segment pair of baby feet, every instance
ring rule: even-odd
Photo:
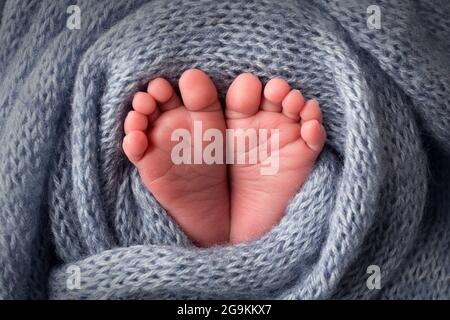
[[[149,82],[147,92],[137,92],[132,101],[133,110],[128,113],[124,123],[125,136],[123,142],[123,149],[128,158],[137,168],[141,178],[147,188],[193,241],[200,246],[207,246],[229,242],[240,243],[257,239],[279,222],[289,201],[301,187],[323,147],[326,134],[321,122],[321,111],[316,100],[305,101],[300,91],[291,89],[287,82],[279,78],[271,79],[264,88],[257,76],[247,73],[239,74],[227,91],[225,112],[219,102],[216,87],[205,73],[194,68],[184,72],[179,80],[180,98],[168,81],[160,77]],[[172,158],[172,150],[179,141],[172,141],[174,131],[182,128],[195,135],[195,122],[201,123],[202,134],[213,128],[225,138],[227,130],[232,129],[237,139],[249,129],[277,130],[278,148],[266,158],[278,157],[278,171],[270,175],[261,175],[262,158],[253,163],[227,165],[225,159],[222,163],[202,164],[187,163],[175,164]],[[253,147],[262,147],[260,139],[254,145],[246,140],[244,154],[248,155]],[[190,154],[197,152],[193,143]],[[209,143],[202,141],[202,147]],[[230,150],[224,147],[225,154]]]

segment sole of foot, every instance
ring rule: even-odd
[[[184,72],[179,80],[180,98],[167,80],[160,78],[150,81],[146,92],[139,92],[135,94],[132,102],[133,110],[128,113],[124,123],[125,136],[123,142],[123,149],[127,157],[136,167],[144,184],[157,200],[168,212],[190,238],[199,246],[209,246],[227,242],[229,238],[229,197],[226,164],[173,164],[172,151],[177,142],[172,139],[173,131],[183,129],[193,134],[194,122],[201,122],[203,131],[213,128],[225,133],[226,125],[216,88],[210,78],[203,71],[191,69]],[[192,155],[196,150],[192,149]]]
[[[239,140],[239,134],[246,134],[246,130],[253,129],[258,133],[262,129],[278,133],[268,137],[268,143],[261,145],[260,139],[257,140],[260,145],[252,146],[247,142],[245,152],[248,159],[251,151],[256,147],[259,151],[264,148],[272,149],[269,145],[274,143],[276,137],[278,146],[275,151],[265,159],[260,159],[253,164],[235,164],[229,167],[231,206],[231,224],[230,239],[231,243],[238,243],[247,242],[258,239],[279,222],[289,201],[304,183],[324,145],[326,137],[325,129],[322,125],[322,117],[319,105],[316,100],[305,101],[300,91],[292,89],[285,80],[278,78],[271,79],[263,89],[260,80],[252,74],[244,73],[237,77],[231,85],[226,95],[226,123],[228,129],[243,129],[234,131]],[[261,174],[263,167],[274,160],[272,157],[277,157],[278,167],[275,173],[266,175]]]

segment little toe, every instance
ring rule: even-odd
[[[148,146],[148,140],[146,134],[142,131],[131,131],[124,137],[122,146],[125,153],[128,158],[133,164],[137,165],[138,161],[141,160]]]
[[[147,92],[157,101],[159,105],[159,109],[164,112],[165,111],[178,107],[182,105],[181,101],[170,83],[166,79],[162,78],[157,78],[151,81],[150,81],[147,88]]]
[[[156,108],[156,102],[154,98],[149,94],[145,92],[138,92],[134,95],[133,99],[132,104],[134,110],[140,113],[148,116],[154,112]]]
[[[127,134],[132,131],[144,131],[147,129],[148,123],[148,117],[145,115],[139,112],[135,111],[130,111],[127,116],[124,122],[124,128],[125,134]]]
[[[310,149],[316,152],[320,152],[325,142],[326,137],[326,133],[324,127],[316,120],[310,120],[303,123],[301,127],[301,134],[302,138],[306,143]]]
[[[196,69],[189,69],[182,74],[179,81],[179,86],[184,105],[189,111],[219,111],[221,108],[218,98],[217,90],[212,80],[203,71]]]
[[[264,93],[261,105],[261,109],[265,111],[276,112],[282,112],[282,103],[283,99],[287,96],[291,89],[288,83],[284,80],[280,78],[272,78],[266,85],[264,89]]]
[[[242,73],[232,83],[227,91],[226,100],[226,117],[230,119],[237,119],[249,117],[257,113],[261,102],[262,85],[258,77],[250,73]]]
[[[319,105],[318,101],[315,99],[311,99],[313,100],[308,100],[305,104],[301,112],[300,111],[301,122],[303,123],[307,121],[313,120],[317,120],[320,124],[322,121],[322,114]]]
[[[304,100],[303,96],[299,90],[291,90],[283,100],[282,103],[282,110],[283,114],[292,119],[296,121],[300,121],[300,112],[304,105]]]

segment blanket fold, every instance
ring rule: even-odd
[[[270,1],[158,0],[76,1],[80,14],[80,29],[67,28],[69,0],[7,1],[0,9],[0,201],[0,299],[123,299],[127,298],[230,299],[450,299],[450,22],[449,1],[355,1]],[[142,184],[137,173],[121,151],[122,127],[133,93],[143,88],[148,81],[161,75],[176,85],[177,78],[186,68],[200,68],[210,75],[223,98],[229,83],[241,72],[254,72],[263,82],[277,75],[284,78],[308,98],[315,97],[321,102],[328,142],[306,183],[291,201],[281,222],[262,238],[245,245],[196,248]],[[369,28],[367,8],[375,4],[380,10],[380,29]],[[380,267],[381,289],[368,288],[369,266]],[[73,266],[79,271],[80,288],[68,286]]]

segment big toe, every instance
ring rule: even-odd
[[[191,111],[215,111],[220,110],[220,104],[218,100],[217,90],[212,80],[203,71],[196,69],[189,69],[182,74],[179,81],[179,86],[183,102],[186,108]]]
[[[261,100],[262,85],[258,77],[250,73],[243,73],[236,78],[229,87],[226,98],[226,118],[233,119],[245,118],[253,115],[258,111]]]

